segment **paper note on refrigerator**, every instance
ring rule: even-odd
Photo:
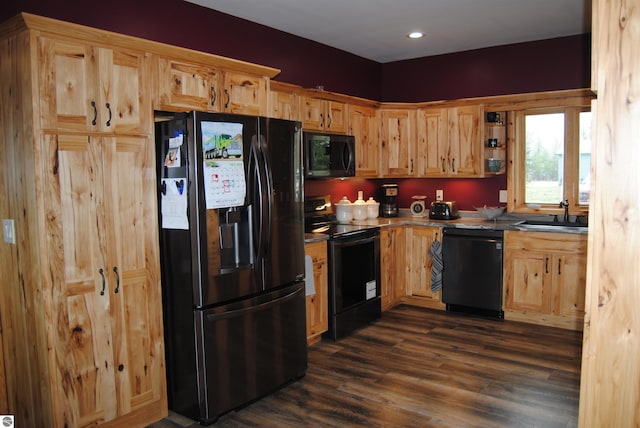
[[[166,151],[164,166],[170,168],[177,167],[181,167],[181,160],[180,156],[181,150],[181,146],[183,142],[183,135],[181,134],[171,138],[169,138],[169,144],[167,152]]]
[[[206,208],[210,209],[240,206],[245,205],[246,187],[243,153],[243,127],[242,123],[220,122],[203,122],[201,123],[203,156],[203,174],[205,193]]]
[[[163,192],[161,198],[162,229],[176,229],[189,230],[189,223],[187,215],[187,178],[164,178],[162,181]]]

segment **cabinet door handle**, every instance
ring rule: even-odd
[[[545,259],[545,273],[549,274],[548,265],[549,259],[547,256]]]
[[[410,172],[413,173],[414,169],[414,162],[412,158],[410,161]]]
[[[215,106],[215,105],[217,98],[217,93],[215,89],[215,86],[212,85],[210,89],[211,91],[211,106]]]
[[[119,293],[120,279],[117,267],[115,265],[113,268],[113,272],[115,273],[116,279],[116,287],[114,291],[114,293]]]
[[[227,109],[230,103],[230,94],[227,88],[226,90],[225,88],[224,92],[226,96],[226,102],[224,108]]]
[[[332,118],[329,114],[327,117],[328,121],[328,126],[326,127],[331,128],[332,124]]]
[[[92,107],[94,112],[94,116],[92,122],[91,122],[93,126],[95,126],[97,122],[97,109],[95,101],[91,101],[91,107]]]
[[[443,157],[441,158],[442,162],[442,173],[446,172],[445,171],[445,158]]]
[[[104,271],[101,267],[99,270],[99,274],[101,275],[102,281],[102,288],[100,292],[100,294],[102,297],[105,293],[106,284],[106,280],[104,275]]]
[[[320,123],[320,127],[323,128],[324,128],[324,114],[321,113],[320,116],[321,120]]]
[[[561,267],[562,261],[559,257],[558,262],[558,275],[561,275]]]
[[[455,172],[455,158],[453,158],[451,162],[451,171],[454,172]]]
[[[111,126],[112,115],[112,111],[110,105],[110,103],[106,103],[106,105],[105,105],[108,111],[109,115],[109,117],[107,121],[106,122],[106,126],[109,127]]]

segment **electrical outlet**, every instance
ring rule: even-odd
[[[499,193],[499,202],[502,203],[507,203],[508,201],[508,197],[507,190],[500,190]]]
[[[16,243],[15,236],[15,231],[14,220],[12,219],[4,219],[2,220],[3,226],[4,242],[10,244],[14,244]]]
[[[437,190],[436,191],[436,201],[443,201],[443,190],[439,189]]]

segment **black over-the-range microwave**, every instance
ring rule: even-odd
[[[304,148],[304,159],[305,177],[310,178],[343,177],[350,177],[355,176],[355,136],[307,132],[303,132]]]

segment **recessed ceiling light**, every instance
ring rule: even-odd
[[[408,34],[407,37],[413,39],[418,39],[423,37],[425,35],[421,32],[416,31]]]

